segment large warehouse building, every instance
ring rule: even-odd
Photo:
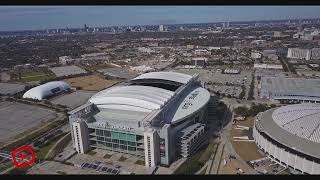
[[[318,79],[295,78],[277,77],[261,77],[260,86],[260,97],[262,98],[278,100],[283,103],[320,103],[320,80]]]
[[[320,59],[320,48],[305,49],[297,48],[288,48],[287,58],[298,59],[313,60],[317,60]]]
[[[38,100],[42,100],[52,96],[56,94],[70,89],[71,88],[70,85],[62,81],[52,81],[33,88],[27,91],[23,96],[23,98],[33,99]]]
[[[187,157],[199,148],[206,138],[204,130],[207,116],[207,105],[210,99],[210,93],[205,89],[200,86],[197,75],[192,76],[184,74],[172,72],[152,72],[143,74],[122,84],[103,90],[95,95],[85,104],[70,112],[69,118],[73,142],[78,153],[84,153],[90,149],[101,149],[134,155],[145,159],[145,166],[150,167],[158,165],[169,165],[179,157]]]
[[[257,144],[268,156],[268,157],[285,166],[305,174],[320,174],[320,106],[315,104],[297,104],[295,105],[290,105],[278,108],[271,109],[257,115],[253,131],[253,136]]]

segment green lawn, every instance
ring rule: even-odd
[[[45,72],[41,71],[32,71],[28,72],[23,72],[21,75],[22,79],[24,77],[30,76],[34,76],[45,75]]]
[[[36,160],[42,160],[40,161],[44,160],[44,159],[46,155],[49,151],[53,145],[53,143],[50,143],[50,144],[40,149],[36,154]]]
[[[198,152],[187,159],[174,173],[175,174],[194,174],[202,168],[206,162],[207,161],[209,160],[211,154],[214,153],[215,148],[215,144],[210,143],[210,144],[202,148]]]
[[[145,161],[141,160],[138,160],[134,163],[138,165],[143,165],[144,166],[145,165]]]
[[[91,155],[95,155],[97,152],[91,150],[91,152],[90,150],[87,154]]]
[[[1,171],[1,173],[6,171],[14,166],[13,164],[6,166],[5,168],[1,169],[0,173]]]
[[[206,173],[207,167],[206,167],[198,174],[203,175]]]
[[[110,159],[111,156],[113,156],[109,154],[105,154],[104,157],[106,159]]]
[[[123,156],[122,155],[119,159],[120,162],[122,162],[126,160],[127,160],[127,158]]]
[[[62,133],[64,134],[61,134],[58,136],[52,141],[47,145],[43,147],[39,150],[36,153],[36,158],[37,162],[39,160],[43,161],[45,157],[49,151],[58,140],[66,134],[67,133]]]
[[[46,73],[42,71],[34,71],[30,72],[25,72],[21,74],[21,79],[19,81],[25,82],[38,81],[46,80],[54,78],[54,75]]]

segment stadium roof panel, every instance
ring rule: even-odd
[[[89,101],[95,104],[99,107],[104,108],[108,108],[112,107],[124,110],[148,111],[153,111],[151,110],[159,109],[173,96],[174,92],[167,90],[155,87],[145,86],[140,86],[116,86],[102,91],[93,96]]]
[[[190,117],[188,116],[192,115],[199,110],[209,102],[210,98],[210,93],[205,89],[201,87],[198,87],[192,91],[186,96],[178,107],[174,114],[172,118],[171,123],[175,123],[179,122],[184,119]]]
[[[146,73],[139,76],[133,79],[133,80],[150,79],[158,79],[172,81],[180,83],[185,84],[191,80],[192,78],[192,76],[185,74],[173,72],[149,72],[151,73]]]
[[[103,109],[105,110],[101,111],[94,115],[94,118],[98,121],[103,122],[107,120],[109,121],[109,122],[113,120],[119,123],[122,121],[118,121],[119,119],[123,121],[134,121],[132,122],[142,121],[149,113],[133,111],[129,111],[116,109]]]
[[[273,112],[272,117],[276,124],[278,125],[289,132],[298,136],[317,143],[320,143],[320,107],[319,105],[309,104],[301,104],[297,105],[291,105],[279,108]]]

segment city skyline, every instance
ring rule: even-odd
[[[5,7],[0,7],[0,23],[5,25],[0,27],[0,31],[34,30],[62,28],[68,27],[75,28],[83,27],[83,23],[91,27],[114,26],[152,25],[167,24],[207,23],[221,22],[226,21],[249,21],[274,20],[308,18],[316,18],[320,17],[320,6],[232,6],[107,6],[56,6],[52,7],[46,6],[9,6]]]

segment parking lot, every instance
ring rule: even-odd
[[[242,92],[242,88],[241,87],[233,86],[227,86],[211,85],[206,86],[212,91],[215,92],[219,92],[220,94],[224,93],[227,97],[229,95],[233,97],[239,97],[240,93]]]
[[[57,77],[61,77],[68,76],[72,75],[81,74],[87,73],[87,71],[77,66],[72,65],[70,66],[63,66],[59,67],[49,68],[56,76]]]
[[[262,174],[290,174],[287,168],[273,161],[268,158],[261,158],[263,159],[259,159],[252,161],[251,160],[248,164],[254,168],[257,171]]]
[[[36,106],[13,102],[4,101],[0,103],[0,142],[6,142],[12,139],[17,135],[24,132],[29,129],[30,129],[55,118],[57,114],[53,111]]]
[[[240,74],[223,74],[222,72],[223,70],[218,68],[204,69],[193,69],[175,68],[173,71],[187,74],[192,75],[197,73],[199,76],[200,81],[208,83],[206,87],[213,91],[214,92],[219,92],[220,94],[224,94],[227,96],[229,95],[233,97],[238,97],[242,91],[242,86],[246,87],[245,88],[245,97],[243,98],[247,98],[247,95],[250,88],[250,86],[252,79],[252,73],[253,71],[248,69],[240,71]]]
[[[42,175],[51,174],[61,174],[59,175],[66,174],[72,174],[76,175],[81,174],[85,175],[86,174],[92,175],[97,174],[97,171],[96,171],[92,169],[84,169],[70,165],[69,165],[54,161],[45,161],[40,164],[38,164],[34,166],[30,169],[28,170],[27,174],[44,174]]]
[[[102,162],[100,163],[105,165],[104,166],[120,170],[120,173],[124,173],[145,174],[151,174],[153,170],[153,169],[145,167],[144,165],[145,164],[141,165],[136,164],[136,162],[139,158],[129,155],[125,155],[120,153],[103,150],[99,150],[93,155],[88,153],[86,154],[77,154],[73,156],[66,162],[71,163],[79,167],[83,166],[85,162],[86,163]],[[123,156],[127,159],[123,161],[119,161],[119,160],[121,156]],[[110,155],[109,159],[105,157],[106,154]]]
[[[240,86],[243,85],[249,86],[251,82],[251,75],[252,71],[248,70],[244,70],[239,73],[241,74],[222,74],[222,70],[220,69],[186,69],[180,68],[182,69],[174,69],[174,71],[191,75],[198,73],[199,75],[199,79],[204,82],[208,82],[210,81],[214,83],[225,85],[227,83],[228,83]]]
[[[114,167],[107,166],[106,164],[99,161],[97,161],[93,163],[83,163],[81,166],[82,169],[92,169],[102,173],[107,174],[115,175],[120,174],[121,169],[117,169],[119,168],[119,166],[114,168]]]
[[[25,86],[20,84],[6,83],[0,83],[0,94],[3,95],[12,95],[22,91],[25,89]]]
[[[98,91],[90,91],[78,90],[75,92],[70,93],[72,94],[64,94],[51,100],[51,103],[56,104],[64,105],[65,106],[71,109],[73,109],[87,102],[88,99],[94,95]]]

